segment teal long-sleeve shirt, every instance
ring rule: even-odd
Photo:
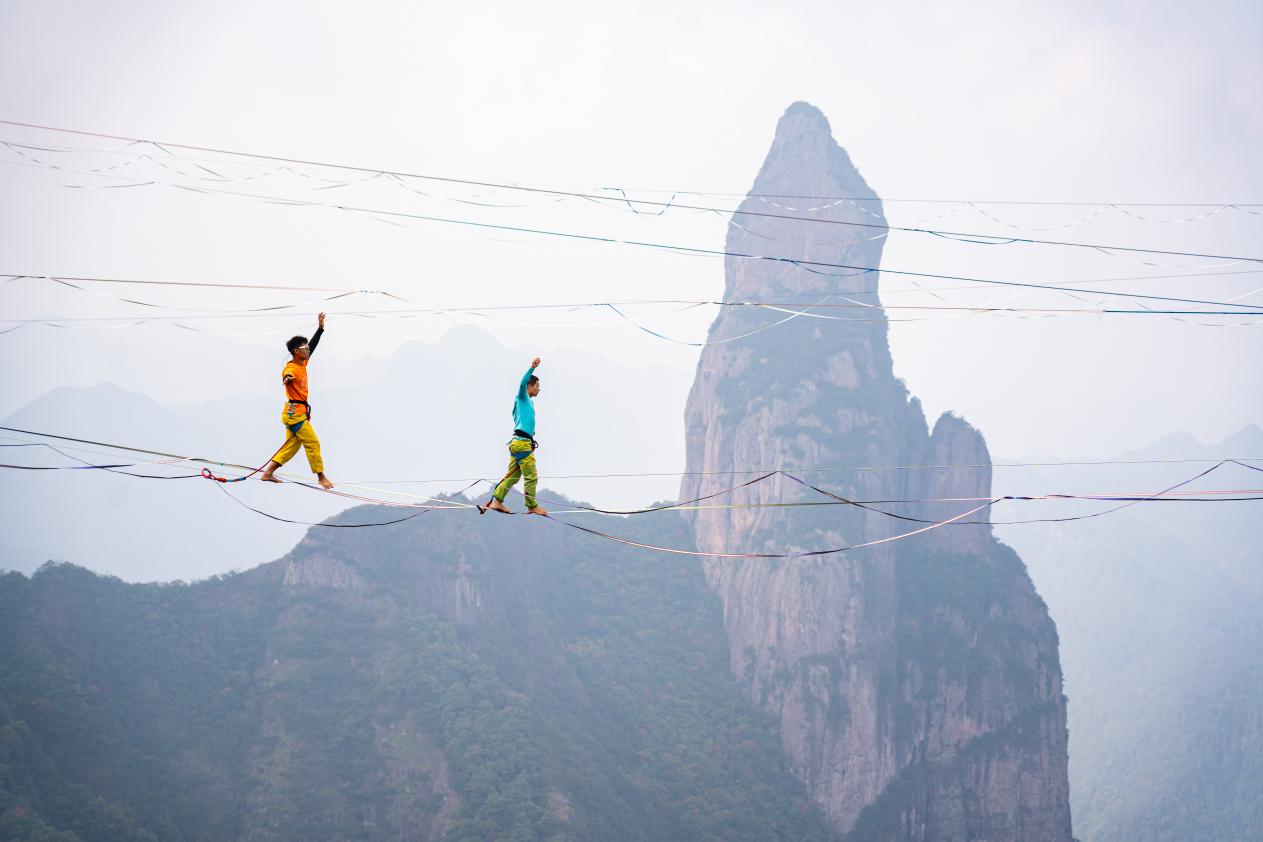
[[[521,380],[515,399],[513,409],[513,417],[515,429],[523,432],[534,438],[536,423],[533,401],[527,391],[530,378],[534,372],[534,368],[529,368]]]

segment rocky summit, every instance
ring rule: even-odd
[[[716,558],[705,561],[705,577],[721,600],[733,671],[750,700],[775,716],[792,767],[836,830],[857,839],[1070,841],[1066,713],[1056,629],[1017,555],[993,537],[986,508],[958,522],[857,551],[786,560]],[[796,103],[782,116],[763,167],[731,222],[727,244],[726,257],[726,300],[776,302],[780,310],[726,307],[711,327],[687,406],[687,472],[680,490],[682,500],[714,494],[749,476],[733,470],[830,469],[800,475],[839,497],[855,501],[986,500],[991,490],[990,458],[982,435],[956,415],[944,414],[930,432],[919,403],[893,373],[886,321],[877,296],[886,223],[879,199],[835,140],[825,116],[812,105]],[[958,515],[979,503],[894,503],[857,506],[704,509],[686,513],[699,548],[708,551],[780,552],[840,548],[906,533]],[[807,502],[827,499],[782,474],[727,497],[729,503]],[[830,302],[873,306],[826,308]]]

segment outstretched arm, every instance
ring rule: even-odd
[[[314,354],[319,341],[323,334],[326,313],[321,312],[318,317],[318,328],[309,341],[309,350],[310,354]]]
[[[518,393],[518,398],[526,398],[529,381],[535,369],[539,366],[541,361],[539,357],[533,359],[530,367],[524,375],[520,383]]]

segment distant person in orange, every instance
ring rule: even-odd
[[[308,363],[323,334],[326,315],[322,311],[318,318],[318,328],[309,341],[305,336],[294,336],[285,344],[291,355],[291,360],[283,367],[282,378],[287,398],[282,415],[282,422],[290,434],[280,449],[267,464],[260,480],[280,483],[273,473],[294,456],[301,446],[305,451],[310,467],[323,488],[332,489],[335,485],[325,476],[319,441],[310,422],[311,407],[308,401]]]

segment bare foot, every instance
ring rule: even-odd
[[[528,509],[528,513],[545,516],[549,515],[548,511],[539,506],[535,506]]]
[[[317,475],[318,482],[324,489],[329,490],[334,488],[334,484],[322,473]]]
[[[488,504],[487,508],[494,511],[507,514],[512,514],[513,512],[509,509],[500,501],[493,498],[493,500]]]
[[[269,482],[278,483],[282,483],[282,480],[276,478],[270,471],[264,473],[260,476],[260,480]]]

